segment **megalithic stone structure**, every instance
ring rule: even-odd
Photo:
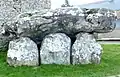
[[[115,11],[109,9],[101,8],[96,8],[90,9],[70,6],[68,0],[66,0],[65,6],[60,8],[52,9],[50,9],[51,5],[51,4],[50,0],[1,0],[0,3],[0,49],[3,48],[8,48],[8,42],[9,44],[9,48],[7,57],[7,62],[11,65],[15,66],[20,65],[26,65],[35,66],[40,64],[40,58],[42,59],[41,63],[44,64],[74,64],[90,64],[92,63],[99,64],[101,59],[102,49],[101,45],[97,43],[97,42],[94,36],[94,33],[106,33],[110,32],[114,30],[116,26],[114,22],[112,22],[116,19],[115,12]]]
[[[44,64],[71,64],[90,64],[92,63],[99,64],[101,60],[102,50],[102,48],[100,44],[98,43],[97,42],[93,34],[96,33],[107,33],[113,31],[115,28],[115,23],[113,22],[116,18],[115,15],[116,15],[114,11],[109,9],[101,8],[88,9],[84,8],[76,7],[62,7],[54,10],[50,9],[42,10],[30,12],[22,13],[17,16],[16,17],[14,21],[5,23],[2,25],[2,29],[3,31],[1,36],[7,36],[7,39],[12,38],[11,40],[16,39],[18,39],[22,37],[28,37],[35,42],[38,46],[40,52],[38,53],[40,54],[39,57],[40,58],[39,61],[42,60],[41,63]],[[11,53],[14,53],[14,50],[11,50]],[[11,44],[8,45],[10,45],[9,48],[10,50]],[[14,61],[14,58],[12,58],[12,61]]]

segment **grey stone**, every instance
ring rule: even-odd
[[[79,33],[77,36],[77,38],[75,42],[72,47],[72,52],[73,64],[91,64],[92,63],[99,64],[101,59],[102,49],[101,45],[98,43],[96,41],[93,35],[92,34],[84,33]]]
[[[36,44],[30,39],[26,37],[21,37],[21,38],[11,41],[10,41],[9,45],[9,49],[7,53],[7,61],[10,66],[19,66],[23,65],[32,66],[37,66],[39,64],[38,61],[38,49]]]
[[[16,16],[19,14],[19,8],[14,7],[16,6],[19,7],[19,3],[16,3],[12,0],[1,0],[0,3],[0,11],[1,9],[0,14],[0,25],[2,25],[2,23],[10,21]]]
[[[9,39],[6,37],[0,37],[0,52],[3,51],[7,51],[10,39]]]
[[[38,38],[41,39],[47,35],[51,33],[62,32],[69,35],[76,35],[76,34],[81,32],[85,32],[92,33],[90,32],[103,33],[110,32],[114,30],[115,26],[115,24],[111,22],[114,20],[115,20],[115,16],[114,11],[107,9],[87,9],[71,7],[65,7],[61,8],[53,10],[43,10],[30,12],[24,13],[21,14],[16,17],[15,21],[7,23],[4,25],[3,26],[4,28],[7,24],[11,29],[5,30],[5,32],[8,31],[8,33],[15,33],[18,36],[28,36],[33,38],[36,39]],[[11,31],[12,29],[12,32]]]
[[[64,34],[60,33],[55,33],[57,34],[51,34],[46,36],[43,41],[42,44],[40,52],[41,59],[41,63],[44,64],[66,64],[64,65],[69,64],[70,64],[70,51],[71,41],[69,37]]]
[[[14,39],[10,37],[12,37],[12,35],[9,33],[12,32],[13,36],[13,37],[16,37],[14,36],[16,32],[15,31],[17,30],[13,29],[16,27],[16,19],[17,15],[18,15],[22,13],[28,12],[28,11],[32,12],[33,11],[37,11],[43,9],[50,9],[51,7],[51,1],[49,0],[0,0],[0,11],[1,9],[0,14],[0,50],[5,49],[7,49],[8,45],[8,42],[12,39]],[[8,26],[5,28],[4,28],[5,30],[1,31],[3,30],[1,30],[4,24],[5,27],[7,25],[6,24],[10,26]],[[9,32],[5,32],[4,34],[7,34],[5,36],[1,34],[6,30]],[[9,24],[13,22],[14,22],[14,24]],[[6,36],[7,35],[9,36]]]
[[[51,0],[21,0],[21,11],[22,13],[30,11],[38,10],[45,9],[50,9],[51,7]]]
[[[23,36],[25,37],[29,37],[35,41],[38,44],[42,41],[45,36],[51,33],[62,33],[60,32],[67,34],[69,36],[74,36],[79,33],[81,32],[94,33],[105,33],[113,31],[115,27],[115,23],[111,22],[114,20],[115,20],[115,15],[114,11],[107,9],[101,8],[103,9],[87,9],[76,7],[62,7],[64,8],[59,8],[54,10],[46,9],[42,10],[42,9],[38,11],[34,11],[30,12],[22,13],[15,17],[13,21],[10,21],[3,24],[2,25],[3,30],[4,30],[2,34],[3,34],[4,37],[5,33],[7,33],[8,37],[19,37]]]
[[[22,13],[29,11],[31,11],[43,9],[50,9],[51,7],[51,1],[49,0],[1,0],[0,3],[0,11],[1,9],[0,13],[0,24],[3,24],[1,22],[5,22],[13,20],[14,17],[19,14]]]

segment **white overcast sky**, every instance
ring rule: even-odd
[[[102,1],[104,0],[68,0],[71,6],[72,5],[81,5],[95,2]],[[51,8],[53,9],[58,8],[63,4],[65,3],[65,0],[51,0],[51,5],[52,3]]]

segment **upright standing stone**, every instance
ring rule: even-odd
[[[75,42],[72,47],[72,54],[73,60],[73,64],[88,64],[91,63],[89,64],[93,63],[97,64],[100,63],[101,57],[102,49],[101,45],[97,43],[93,35],[92,34],[84,33],[79,33],[77,36],[77,38]]]
[[[40,52],[41,59],[41,63],[44,64],[70,64],[70,49],[71,41],[69,37],[64,34],[60,33],[55,33],[57,34],[51,34],[45,37],[45,39],[43,40]]]
[[[33,41],[26,37],[25,39],[25,37],[21,37],[21,38],[11,41],[10,41],[9,45],[9,49],[7,55],[7,61],[10,66],[21,66],[22,65],[35,66],[39,64],[38,61],[38,50],[37,46]]]

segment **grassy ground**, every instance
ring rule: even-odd
[[[97,65],[89,64],[91,65],[74,65],[76,66],[70,65],[66,66],[62,65],[42,65],[38,67],[29,67],[25,66],[19,67],[9,67],[7,63],[6,62],[6,53],[4,52],[0,52],[0,77],[104,77],[113,75],[117,75],[120,74],[120,45],[102,45],[104,49],[104,54],[103,52],[101,64]]]

